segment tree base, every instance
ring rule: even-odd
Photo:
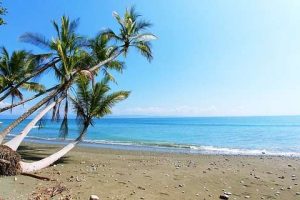
[[[0,145],[0,175],[11,176],[13,176],[21,173],[21,165],[20,167],[21,156],[15,151],[8,147],[4,145]]]

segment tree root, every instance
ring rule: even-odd
[[[0,161],[1,163],[10,164],[10,162],[6,160],[2,159],[0,159]]]
[[[9,176],[13,176],[18,174],[21,172],[21,168],[20,164],[21,156],[16,152],[10,148],[4,145],[0,145],[0,175]]]

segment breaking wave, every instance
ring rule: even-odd
[[[175,152],[196,154],[229,155],[260,155],[279,156],[296,157],[300,157],[300,152],[293,152],[275,151],[264,149],[252,149],[232,148],[209,146],[199,146],[195,145],[179,144],[159,142],[146,142],[118,141],[96,140],[85,140],[80,144],[83,146],[89,146],[93,147],[118,149],[131,150],[157,151],[162,152]],[[73,139],[63,139],[65,140],[54,138],[46,138],[31,136],[26,137],[26,141],[30,142],[41,143],[39,142],[46,143],[67,143]],[[10,137],[15,136],[11,134]]]

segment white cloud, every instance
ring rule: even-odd
[[[149,107],[142,107],[122,108],[118,108],[114,109],[113,114],[116,115],[141,115],[162,116],[196,116],[211,115],[215,115],[217,114],[217,110],[216,106],[212,105],[208,107],[204,108],[203,108],[184,105],[183,106],[171,107],[161,107],[157,106]]]

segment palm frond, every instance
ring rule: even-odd
[[[68,98],[66,98],[65,102],[64,113],[64,117],[61,124],[59,133],[61,134],[59,136],[65,139],[68,135],[69,131],[68,122]]]
[[[142,55],[147,58],[148,61],[150,62],[153,58],[151,47],[151,43],[147,42],[135,42],[133,46],[136,47],[136,48],[141,54]]]
[[[125,99],[129,96],[130,92],[128,91],[118,91],[120,92],[115,92],[103,98],[103,99],[100,103],[98,108],[94,110],[93,109],[92,115],[96,117],[102,117],[106,115],[111,114],[111,108],[117,103]]]
[[[60,32],[59,26],[56,21],[52,21],[53,26],[55,30],[58,37],[59,39],[61,37]]]
[[[78,27],[79,25],[80,19],[78,18],[76,19],[71,21],[70,25],[69,26],[69,31],[70,33],[74,33]]]
[[[113,61],[112,61],[107,64],[106,63],[106,68],[111,70],[115,70],[116,71],[122,73],[125,67],[125,62],[117,61],[119,60],[115,60]]]
[[[50,45],[50,41],[45,38],[46,37],[42,35],[37,33],[30,33],[28,32],[26,33],[22,35],[21,34],[20,40],[23,42],[29,43],[42,48],[50,50],[49,49]]]
[[[157,38],[154,34],[148,33],[144,33],[142,34],[138,34],[138,35],[131,38],[132,39],[134,39],[138,42],[148,42],[154,40],[158,39]]]
[[[34,82],[28,82],[24,83],[20,86],[23,88],[29,91],[37,92],[41,92],[45,91],[45,86],[42,85],[38,83]]]
[[[54,54],[52,53],[39,53],[41,54],[36,54],[29,56],[36,60],[37,64],[36,67],[39,68],[40,66],[44,66],[42,65],[46,63],[43,62],[47,61],[46,62],[50,61],[47,59],[52,58],[50,57]]]
[[[59,121],[60,117],[60,111],[59,113],[60,109],[61,103],[56,104],[58,103],[56,103],[52,109],[52,113],[51,120],[54,121]],[[57,102],[58,98],[59,97],[55,96],[52,101],[55,102]],[[50,103],[49,101],[47,105]]]
[[[135,25],[135,28],[137,32],[146,30],[147,29],[152,27],[152,23],[144,20],[139,20],[141,21],[137,21]]]
[[[124,24],[124,22],[125,24],[124,19],[121,18],[119,14],[115,11],[113,13],[113,17],[114,17],[121,27],[121,30],[125,31],[126,29]]]
[[[1,58],[4,59],[8,60],[10,56],[9,55],[8,51],[3,45],[1,48]]]
[[[107,39],[113,39],[117,41],[120,40],[122,40],[122,38],[121,38],[111,29],[108,28],[102,31],[98,34],[98,37],[107,37]]]
[[[77,119],[82,120],[85,118],[85,113],[84,109],[81,104],[80,100],[77,98],[79,97],[75,98],[71,96],[69,96],[69,98],[71,101],[73,105],[73,108],[76,114],[77,118]]]
[[[126,13],[128,13],[128,15],[132,20],[134,22],[140,17],[142,16],[136,11],[136,7],[134,6],[132,6],[128,9],[127,9]]]
[[[23,95],[18,89],[14,88],[14,90],[13,88],[11,94],[12,102],[13,105],[14,99],[16,97],[21,100],[23,100]]]
[[[103,74],[104,74],[104,78],[108,80],[114,82],[112,83],[117,83],[116,79],[114,77],[107,69],[108,68],[102,68]]]

